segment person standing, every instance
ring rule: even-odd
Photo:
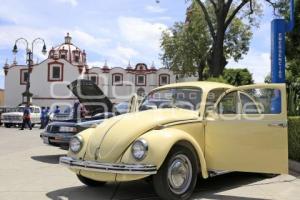
[[[45,124],[45,128],[48,124],[50,119],[50,113],[51,115],[50,111],[50,107],[47,107],[46,110],[46,115]]]
[[[73,106],[73,120],[78,121],[79,115],[78,116],[80,104],[79,101],[76,101]]]
[[[25,109],[24,107],[23,116],[23,121],[22,126],[20,130],[24,130],[24,129],[26,126],[27,124],[27,126],[31,131],[32,129],[31,118],[30,118],[31,116],[30,115],[31,113],[29,105],[26,105]]]
[[[40,119],[41,123],[40,129],[44,129],[45,127],[46,117],[47,113],[46,115],[46,111],[45,107],[42,107]]]
[[[60,107],[58,106],[56,106],[56,108],[54,112],[54,114],[59,114],[60,112]]]

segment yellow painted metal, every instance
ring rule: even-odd
[[[287,173],[287,132],[286,128],[274,127],[269,127],[268,124],[276,122],[281,122],[286,120],[286,99],[285,86],[277,84],[268,85],[264,84],[237,88],[224,84],[205,82],[192,82],[167,85],[157,89],[180,87],[198,87],[202,89],[202,101],[199,111],[193,111],[175,108],[151,110],[126,114],[106,120],[95,128],[92,128],[79,133],[83,139],[84,143],[81,151],[76,154],[69,152],[68,155],[74,158],[109,163],[146,164],[156,165],[158,170],[167,156],[171,148],[179,142],[184,141],[190,144],[196,150],[201,168],[202,177],[207,178],[209,170],[224,170],[258,172],[277,173]],[[213,89],[222,88],[233,90],[241,90],[250,89],[254,87],[263,88],[273,88],[281,90],[282,102],[282,113],[278,115],[265,115],[263,120],[248,120],[241,116],[241,119],[229,121],[219,120],[217,112],[205,118],[205,102],[209,91]],[[84,170],[74,170],[75,172],[92,179],[100,181],[127,181],[141,179],[146,177],[146,175],[119,175],[107,173],[101,173]],[[149,145],[149,149],[147,155],[144,160],[138,161],[133,158],[131,152],[131,146],[134,141],[140,138],[145,139]]]
[[[273,89],[277,89],[281,91],[282,110],[281,114],[259,114],[255,115],[239,114],[230,114],[224,117],[227,118],[218,118],[217,114],[206,119],[205,136],[205,154],[208,168],[212,170],[225,170],[251,172],[255,172],[274,173],[278,174],[283,173],[288,173],[288,154],[287,127],[277,126],[272,126],[275,124],[287,124],[286,101],[286,90],[284,84],[260,84],[256,85],[244,86],[229,90],[227,93],[237,90],[262,89],[266,88]]]

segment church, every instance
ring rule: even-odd
[[[168,69],[164,68],[156,68],[153,63],[150,67],[144,63],[138,63],[133,66],[129,63],[127,67],[109,67],[106,62],[103,67],[90,67],[87,63],[87,53],[72,43],[72,37],[67,34],[63,43],[55,47],[50,50],[46,59],[39,63],[35,64],[29,69],[27,65],[18,65],[15,61],[11,64],[6,63],[4,67],[5,79],[5,106],[16,106],[23,102],[22,95],[26,89],[26,85],[28,78],[28,69],[30,72],[30,93],[32,93],[31,102],[35,105],[41,106],[68,105],[72,105],[77,99],[66,86],[77,79],[88,79],[94,82],[114,103],[129,100],[133,93],[137,93],[140,95],[144,95],[155,88],[167,84],[176,82],[176,75]]]

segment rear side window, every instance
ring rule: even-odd
[[[212,110],[214,109],[214,106],[217,101],[219,98],[227,89],[223,88],[217,88],[219,89],[214,89],[210,91],[209,92],[207,96],[205,107],[205,111]]]
[[[238,97],[237,92],[232,92],[227,94],[226,94],[219,103],[218,106],[218,113],[221,114],[238,114]]]

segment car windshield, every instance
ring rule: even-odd
[[[22,112],[23,113],[25,109],[25,107],[18,107],[17,110],[17,112]],[[30,107],[30,111],[33,112],[33,107]]]
[[[190,110],[198,110],[199,108],[202,96],[202,90],[197,88],[173,88],[169,89],[164,89],[152,92],[147,96],[145,98],[139,108],[140,111],[145,110],[163,108],[180,108]]]
[[[129,108],[129,103],[127,102],[123,102],[118,104],[114,107],[117,109],[128,110]]]

